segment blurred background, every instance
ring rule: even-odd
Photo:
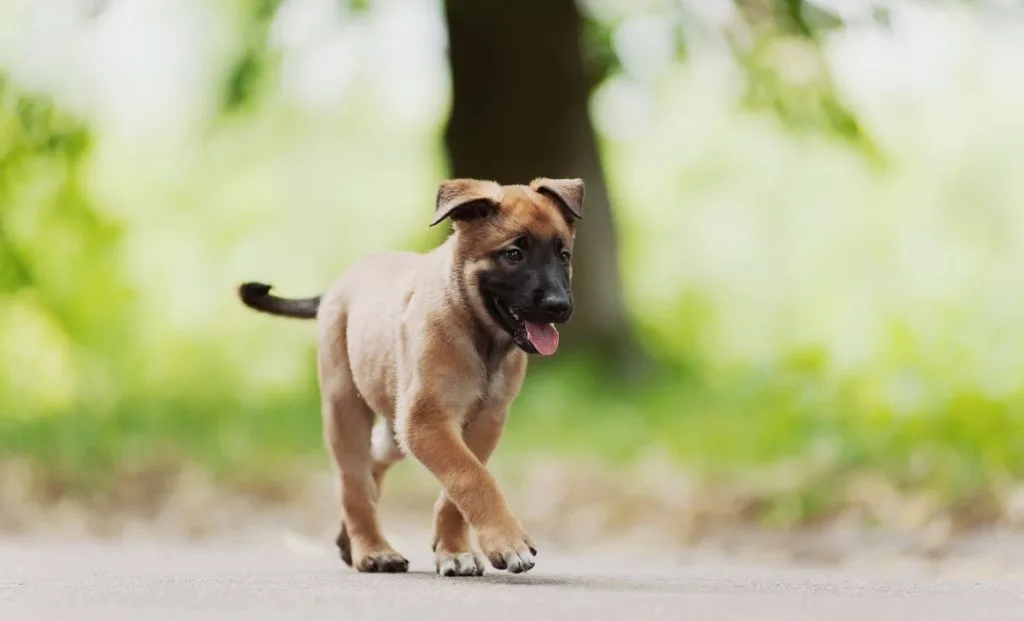
[[[1019,169],[1024,133],[1024,8],[1014,1],[806,0],[5,0],[0,9],[0,525],[10,531],[72,523],[94,532],[120,532],[126,522],[180,512],[194,532],[240,521],[225,506],[302,507],[310,529],[334,530],[334,494],[321,441],[312,324],[258,316],[236,301],[235,286],[249,278],[273,283],[283,295],[315,295],[360,254],[394,248],[427,249],[446,233],[429,228],[437,183],[446,177],[474,176],[521,184],[537,176],[585,178],[588,193],[575,262],[578,311],[554,360],[534,363],[494,464],[530,527],[568,539],[616,533],[693,543],[732,527],[789,533],[831,525],[909,533],[932,555],[959,533],[1024,526],[1024,182]],[[436,484],[408,462],[398,468],[392,507],[429,511]]]

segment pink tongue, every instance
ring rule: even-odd
[[[557,330],[552,323],[541,324],[527,321],[525,324],[528,339],[540,355],[548,356],[554,354],[557,349],[559,340],[559,335]]]

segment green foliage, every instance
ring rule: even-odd
[[[687,37],[690,32],[713,31],[713,37],[724,37],[743,72],[745,94],[741,103],[749,110],[773,114],[795,131],[835,136],[844,141],[874,165],[883,164],[882,153],[848,104],[844,101],[834,83],[829,64],[821,48],[821,41],[824,36],[843,27],[842,19],[821,7],[799,0],[736,0],[736,18],[729,24],[704,24],[698,16],[669,3],[651,2],[649,6],[620,7],[619,12],[605,7],[606,14],[587,15],[583,31],[584,54],[598,83],[609,76],[620,73],[622,68],[613,46],[614,32],[628,20],[643,16],[659,19],[671,25],[675,49],[674,60],[684,60],[689,44]]]
[[[267,38],[272,19],[281,4],[281,0],[252,0],[243,3],[241,23],[242,35],[242,47],[228,73],[225,83],[222,108],[227,113],[235,112],[250,103],[258,96],[273,62],[273,57],[268,49]]]
[[[242,38],[242,45],[228,71],[221,100],[221,110],[228,115],[253,105],[262,93],[262,89],[267,87],[268,80],[276,68],[277,56],[271,49],[268,43],[268,36],[274,18],[282,4],[282,0],[236,0],[239,15],[238,20]],[[366,13],[372,6],[372,0],[345,0],[346,8],[353,14]]]
[[[87,387],[72,388],[76,383],[68,374],[87,385],[117,372],[118,352],[123,352],[131,293],[123,278],[118,250],[121,228],[98,212],[89,201],[83,188],[81,167],[88,155],[90,136],[79,121],[59,111],[43,98],[18,91],[5,82],[0,82],[0,181],[0,339],[3,367],[10,370],[0,378],[0,409],[14,419],[41,402],[67,407],[92,393]],[[63,386],[55,391],[48,383],[63,375]]]
[[[72,167],[86,149],[89,135],[66,116],[58,114],[48,102],[26,97],[15,92],[0,75],[0,211],[0,283],[0,292],[8,292],[34,285],[35,281],[30,265],[17,246],[6,226],[12,216],[12,199],[20,176],[25,175],[35,164],[56,162],[57,166]]]
[[[581,43],[584,65],[588,73],[588,83],[593,87],[599,85],[611,75],[621,70],[621,66],[613,48],[612,39],[614,30],[611,24],[598,20],[588,19],[583,21],[581,32]]]
[[[823,35],[842,27],[842,21],[833,14],[801,0],[773,0],[769,3],[748,0],[737,2],[745,27],[745,36],[733,38],[733,49],[737,59],[746,70],[746,91],[744,102],[750,109],[770,110],[795,131],[831,134],[847,142],[876,165],[882,163],[882,154],[853,112],[841,99],[832,78],[831,69],[821,48],[820,40]]]

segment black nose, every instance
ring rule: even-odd
[[[538,304],[539,309],[546,314],[556,318],[561,318],[569,314],[572,309],[572,303],[568,296],[560,293],[549,293],[542,296]]]

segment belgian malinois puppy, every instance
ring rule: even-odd
[[[499,441],[510,405],[523,384],[529,354],[553,355],[560,340],[555,325],[568,322],[574,310],[571,260],[577,220],[581,219],[585,184],[579,179],[535,179],[528,185],[501,185],[492,181],[457,179],[440,184],[432,226],[450,218],[453,231],[446,241],[427,253],[385,252],[368,256],[351,265],[321,297],[287,299],[270,295],[271,285],[247,282],[238,289],[242,301],[251,308],[276,315],[319,320],[318,372],[325,443],[333,459],[340,495],[341,530],[336,541],[344,562],[362,572],[405,572],[409,561],[393,548],[382,533],[377,507],[382,480],[388,468],[407,454],[417,459],[440,481],[443,490],[434,508],[433,543],[436,570],[445,576],[483,574],[484,564],[471,547],[470,532],[493,567],[517,573],[532,569],[537,551],[485,465]]]

